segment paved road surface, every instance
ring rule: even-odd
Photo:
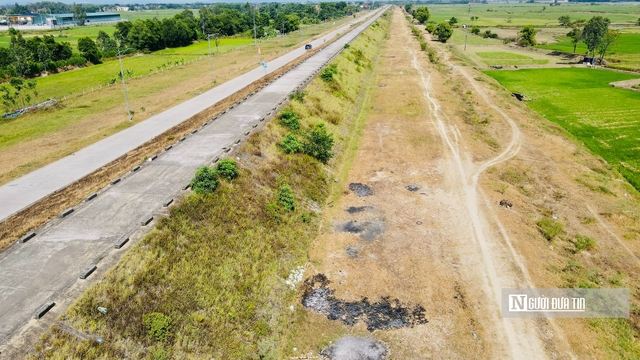
[[[261,66],[238,77],[224,83],[200,95],[150,118],[129,128],[91,145],[75,153],[21,177],[0,187],[0,221],[1,221],[54,192],[80,179],[179,124],[238,91],[264,76],[265,72]],[[271,72],[305,54],[304,47],[300,47],[272,61],[267,64],[267,72]],[[346,25],[310,43],[316,46],[322,45],[324,39],[331,39],[337,34],[348,29],[350,25]]]
[[[185,139],[174,144],[172,148],[164,151],[154,160],[145,162],[140,169],[123,177],[121,181],[102,190],[97,197],[76,206],[75,211],[66,217],[55,219],[37,231],[37,235],[25,243],[14,244],[0,255],[0,350],[25,327],[38,308],[47,301],[56,301],[68,295],[71,288],[84,280],[78,280],[80,273],[89,265],[105,266],[103,256],[115,252],[114,245],[119,239],[152,227],[154,222],[141,229],[141,222],[154,215],[156,219],[165,202],[178,195],[193,176],[195,169],[225,155],[225,149],[232,146],[249,132],[259,129],[268,119],[270,113],[275,114],[274,107],[282,108],[287,100],[288,94],[308,80],[350,41],[375,20],[380,13],[375,16],[258,92]],[[109,161],[106,155],[102,156],[98,150],[105,151],[105,146],[124,147],[137,146],[143,136],[151,137],[178,123],[168,115],[141,124],[127,133],[123,132],[119,139],[97,144],[82,156],[83,161]],[[188,103],[203,107],[209,106],[211,98],[217,96],[215,91]],[[54,177],[66,176],[67,171],[80,176],[81,172],[62,167]],[[146,124],[152,122],[163,129],[158,130]],[[58,162],[56,166],[72,166],[66,162]],[[183,114],[184,119],[196,111],[187,108],[189,115]],[[284,58],[281,63],[290,61]]]

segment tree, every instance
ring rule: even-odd
[[[75,2],[72,11],[76,20],[78,26],[84,26],[86,21],[86,16],[87,18],[86,12],[83,6],[81,5],[76,5]]]
[[[438,39],[438,41],[440,41],[444,43],[452,36],[453,32],[453,30],[450,24],[446,22],[442,22],[437,26],[433,33]]]
[[[636,25],[640,26],[640,18],[638,18]]]
[[[100,30],[97,36],[96,41],[96,45],[98,46],[99,50],[103,52],[107,52],[112,51],[117,49],[117,45],[116,41],[111,38],[107,33],[101,30]]]
[[[535,37],[536,33],[537,35],[537,30],[531,25],[526,25],[518,34],[518,44],[521,46],[533,46],[537,44]]]
[[[570,26],[571,22],[571,20],[570,16],[566,15],[563,15],[558,18],[558,21],[561,26]]]
[[[413,10],[413,14],[414,18],[420,22],[422,24],[426,24],[426,23],[430,17],[430,13],[428,7],[426,6],[422,6]]]
[[[595,52],[598,46],[602,41],[607,31],[608,27],[610,23],[610,20],[601,16],[595,16],[588,21],[584,28],[582,32],[582,38],[587,47],[589,54],[593,54],[595,57]]]
[[[82,38],[78,39],[78,51],[90,62],[94,64],[99,64],[100,62],[101,55],[95,42],[91,38],[87,37]]]
[[[474,26],[473,28],[472,26],[471,33],[475,35],[479,35],[480,31],[480,28],[476,26]]]
[[[449,21],[450,26],[451,25],[454,25],[458,23],[458,19],[454,17],[451,17]]]
[[[573,50],[574,55],[576,52],[577,44],[581,42],[582,40],[582,29],[579,27],[573,27],[573,28],[567,35],[570,39],[574,47]]]
[[[603,59],[607,52],[620,38],[620,30],[615,30],[607,29],[606,33],[602,40],[598,45],[597,49],[600,54],[599,62],[602,63]]]
[[[407,13],[411,14],[412,12],[412,5],[410,4],[405,4],[404,8]]]

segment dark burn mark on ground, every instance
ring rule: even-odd
[[[351,206],[347,208],[346,211],[351,214],[362,212],[366,210],[374,210],[374,207],[370,206],[362,206],[358,207],[354,206]]]
[[[362,251],[362,247],[355,245],[348,245],[346,248],[346,252],[349,257],[354,258],[358,258],[361,251]]]
[[[420,324],[425,324],[429,321],[425,318],[425,309],[420,305],[404,304],[397,299],[390,299],[390,297],[382,297],[379,301],[371,303],[367,298],[357,301],[351,302],[338,299],[334,296],[334,291],[328,288],[330,281],[322,274],[318,274],[304,280],[302,303],[304,307],[313,309],[317,312],[324,315],[331,320],[337,320],[347,325],[353,326],[358,322],[365,322],[368,331],[381,330],[389,330],[407,327],[413,327]]]
[[[373,192],[370,187],[364,184],[358,183],[350,183],[349,185],[349,189],[354,192],[355,192],[358,197],[362,197],[369,196],[373,195]]]
[[[408,190],[414,192],[420,189],[420,187],[416,185],[409,185],[405,187]]]
[[[351,220],[343,223],[338,223],[335,228],[336,231],[347,232],[357,234],[362,238],[368,241],[371,241],[376,239],[380,239],[382,232],[387,229],[382,218],[375,218],[374,219],[368,220],[361,222]]]

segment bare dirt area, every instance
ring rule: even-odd
[[[637,316],[633,310],[630,319],[504,319],[500,313],[501,288],[628,287],[633,295],[638,287],[640,218],[639,195],[633,188],[607,169],[606,164],[569,139],[564,131],[514,99],[499,84],[449,54],[448,47],[429,43],[440,59],[432,64],[411,35],[402,11],[396,10],[374,98],[353,164],[344,182],[338,184],[343,194],[327,206],[324,225],[312,251],[306,277],[321,274],[327,277],[330,294],[324,311],[310,305],[307,329],[301,336],[315,335],[326,340],[316,346],[329,346],[343,335],[372,337],[385,343],[390,359],[447,358],[533,358],[548,359],[638,357]],[[398,308],[419,305],[427,322],[373,330],[352,314],[361,314],[360,305],[364,298],[370,305],[384,298],[398,301]],[[559,224],[560,232],[548,240],[540,224],[541,219],[552,219]],[[579,248],[578,241],[587,236],[598,244],[586,250]],[[638,300],[632,295],[632,307]],[[365,320],[374,315],[360,315]]]

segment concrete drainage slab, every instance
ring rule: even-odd
[[[349,336],[340,339],[334,344],[324,349],[319,354],[326,359],[333,360],[383,360],[387,359],[388,351],[386,346],[381,342],[373,338],[359,337],[353,337]]]

